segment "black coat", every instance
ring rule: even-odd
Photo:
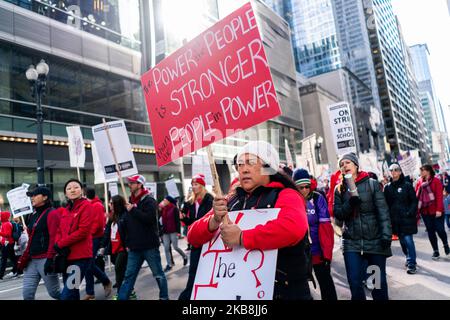
[[[387,203],[389,207],[393,233],[399,235],[409,235],[418,233],[416,216],[418,201],[413,186],[407,182],[402,174],[399,180],[395,182],[391,182],[385,186],[384,192]]]
[[[133,251],[136,250],[145,250],[158,248],[160,244],[158,225],[157,204],[155,199],[148,194],[145,194],[140,200],[136,207],[125,213],[123,217],[123,222],[124,242],[127,248]]]
[[[111,230],[112,220],[108,218],[108,221],[105,227],[104,234],[100,244],[100,248],[104,248],[105,250],[105,255],[111,255],[112,253],[111,238]],[[117,223],[118,227],[118,230],[122,244],[122,246],[126,247],[125,242],[124,244],[125,234],[123,223],[123,218],[127,212],[125,208],[123,212],[119,214],[119,219]]]
[[[201,218],[206,214],[212,209],[213,201],[213,197],[210,193],[206,193],[200,205],[198,210],[197,217],[195,215],[195,203],[185,202],[185,203],[181,211],[186,216],[180,220],[185,223],[188,227],[190,225],[197,220]]]
[[[389,210],[383,193],[378,182],[366,176],[355,184],[357,188],[361,202],[359,206],[354,210],[350,204],[350,195],[348,191],[343,194],[340,193],[339,186],[335,190],[334,213],[335,218],[344,222],[343,239],[343,248],[344,252],[357,252],[390,256],[392,255],[390,246],[383,246],[383,242],[390,242],[392,238],[392,231]]]

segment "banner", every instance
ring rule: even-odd
[[[114,160],[109,141],[105,128],[107,126],[115,152],[115,154],[122,177],[125,177],[138,174],[138,172],[134,156],[131,147],[125,124],[123,120],[108,122],[105,124],[100,124],[92,127],[93,136],[97,148],[97,152],[105,175],[105,179],[117,179],[117,173]]]
[[[100,162],[97,150],[95,143],[95,141],[91,141],[91,149],[93,161],[94,171],[94,184],[102,184],[106,182],[118,181],[117,180],[117,174],[114,178],[106,179],[105,176],[101,162]]]
[[[174,179],[170,179],[165,182],[166,188],[168,192],[168,195],[172,196],[173,198],[177,198],[180,196],[179,193],[176,183]]]
[[[207,185],[213,185],[213,181],[210,164],[208,159],[206,155],[192,155],[192,174],[193,176],[200,173],[205,175],[205,181]]]
[[[70,167],[84,168],[85,162],[85,151],[83,137],[79,126],[73,126],[69,127],[65,127],[68,135],[69,150],[70,162]]]
[[[336,150],[338,156],[351,152],[357,153],[355,139],[351,115],[349,106],[347,102],[342,102],[328,106],[328,110],[331,128]]]
[[[212,143],[280,115],[281,111],[277,98],[269,67],[253,10],[249,2],[208,29],[169,56],[143,75],[141,79],[155,147],[157,163],[161,166]]]
[[[7,192],[7,197],[9,204],[12,215],[13,213],[13,219],[33,212],[33,208],[31,203],[31,199],[26,194],[30,185],[24,183],[20,186]]]
[[[157,183],[155,182],[146,182],[145,184],[145,188],[149,191],[150,195],[155,199],[157,199]]]
[[[191,300],[272,300],[278,250],[268,250],[264,251],[258,249],[248,250],[243,247],[238,246],[231,248],[225,247],[222,241],[218,230],[212,240],[203,245],[193,288]],[[264,224],[268,221],[275,219],[278,215],[280,209],[258,209],[229,212],[229,219],[243,230],[252,229],[258,225]]]

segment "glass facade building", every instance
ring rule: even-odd
[[[81,180],[89,185],[93,185],[94,179],[90,142],[92,138],[91,127],[102,122],[103,117],[108,121],[124,119],[139,171],[150,181],[158,182],[158,197],[163,197],[165,193],[164,181],[170,177],[181,183],[179,166],[172,164],[158,169],[156,162],[147,113],[140,84],[141,67],[140,22],[139,15],[140,1],[131,0],[51,1],[35,0],[23,1],[1,0],[0,6],[0,195],[6,203],[5,192],[24,183],[32,185],[37,182],[36,165],[36,107],[25,72],[29,66],[44,58],[50,69],[47,79],[46,93],[42,101],[44,116],[44,138],[45,182],[53,191],[53,197],[57,205],[64,201],[63,186],[68,179],[77,176],[76,168],[70,168],[66,126],[80,125],[84,137],[86,150],[86,165],[81,170]],[[97,189],[99,196],[103,196],[103,185]]]

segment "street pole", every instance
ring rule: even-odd
[[[26,72],[26,77],[29,81],[31,86],[32,91],[32,95],[36,100],[36,110],[37,132],[37,178],[39,186],[45,185],[44,164],[43,136],[43,120],[42,101],[42,97],[45,93],[46,81],[47,75],[49,71],[49,67],[43,59],[39,63],[35,69],[34,65],[30,65]]]

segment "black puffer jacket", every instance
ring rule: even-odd
[[[408,182],[407,182],[402,174],[398,181],[393,181],[385,186],[384,192],[387,203],[389,207],[393,233],[399,235],[407,235],[416,234],[418,230],[417,227],[417,221],[416,217],[418,201],[413,186]]]
[[[350,204],[350,195],[348,191],[343,194],[340,193],[339,186],[335,190],[334,213],[336,219],[344,222],[343,237],[343,248],[344,252],[355,252],[384,255],[388,256],[392,255],[389,243],[392,237],[392,231],[389,210],[383,193],[378,182],[366,176],[356,183],[357,188],[361,202],[354,210]]]
[[[196,217],[195,204],[196,203],[185,202],[181,211],[186,216],[180,220],[185,223],[188,227],[190,225],[197,220],[201,218],[212,209],[213,201],[213,197],[210,193],[206,193],[200,205]]]

